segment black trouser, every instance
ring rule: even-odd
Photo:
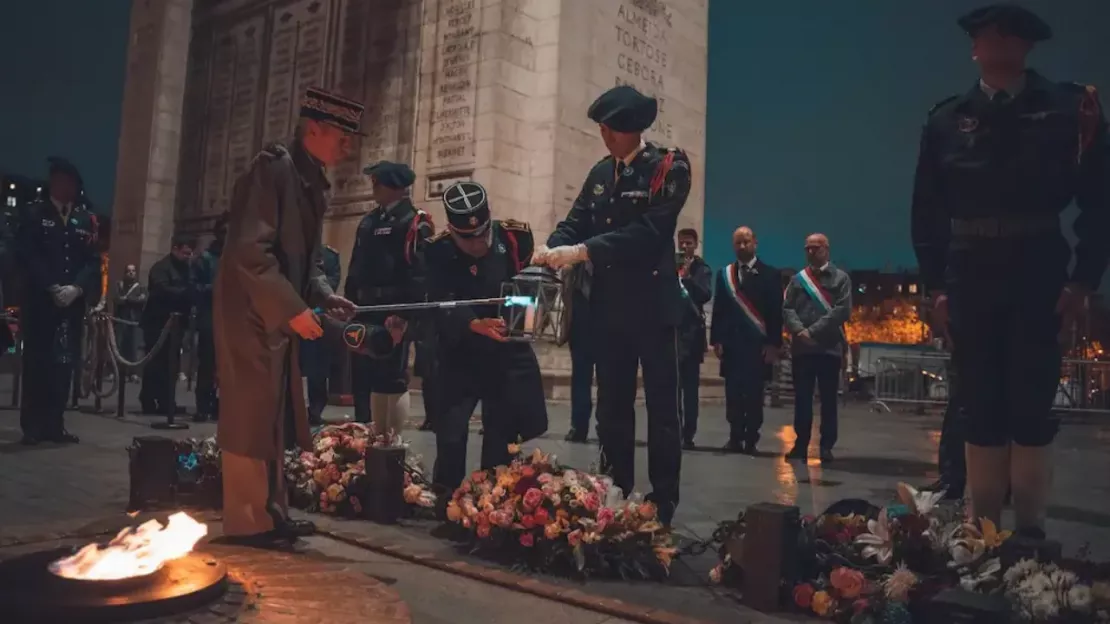
[[[794,428],[797,437],[794,448],[805,449],[809,444],[811,435],[813,415],[813,396],[815,385],[819,394],[821,418],[820,429],[820,447],[824,450],[831,450],[836,444],[838,433],[838,393],[842,362],[840,355],[816,353],[793,354],[792,367],[795,396]]]
[[[948,368],[948,402],[944,413],[938,453],[938,465],[941,481],[951,487],[964,488],[966,477],[965,437],[963,431],[965,416],[956,398],[958,394],[958,374],[951,364]]]
[[[326,337],[310,341],[302,340],[299,345],[301,375],[306,379],[307,392],[308,414],[310,421],[319,421],[328,402],[328,395],[329,379],[331,372],[333,342]]]
[[[467,473],[466,462],[469,421],[479,401],[482,405],[483,438],[481,468],[485,469],[508,463],[508,444],[533,439],[547,431],[547,412],[540,369],[531,345],[524,343],[509,343],[476,350],[455,350],[441,358],[439,380],[444,412],[434,421],[437,453],[432,479],[436,485],[451,489],[458,487]]]
[[[1061,322],[1055,308],[1065,280],[1071,250],[1062,238],[1043,237],[1036,240],[1010,240],[978,241],[961,249],[958,240],[950,256],[948,289],[950,326],[953,345],[953,362],[960,377],[955,401],[966,411],[965,440],[975,446],[1001,446],[1011,443],[1038,448],[1052,443],[1058,431],[1058,419],[1051,414],[1059,383],[1061,353],[1058,337]],[[1028,252],[1035,244],[1037,253]]]
[[[180,345],[183,329],[176,323],[170,331],[176,332],[176,336],[168,336],[160,348],[149,359],[143,369],[142,384],[140,392],[140,399],[143,410],[161,411],[168,408],[172,384],[178,383],[170,368],[172,361],[174,373],[180,370],[180,351],[173,348],[175,344]],[[143,326],[144,343],[148,351],[156,346],[159,337],[165,326],[164,322],[149,322]]]
[[[218,407],[215,368],[215,355],[213,331],[211,326],[202,324],[197,331],[197,376],[195,390],[196,406],[198,414],[214,417],[218,416]]]
[[[72,341],[76,338],[71,328],[81,323],[83,305],[79,301],[65,310],[43,306],[26,306],[21,317],[23,346],[22,361],[20,424],[24,435],[46,440],[64,433],[64,414],[69,397],[72,380],[77,363],[73,355]]]
[[[415,369],[417,374],[421,377],[421,391],[425,415],[425,422],[434,428],[436,423],[441,419],[444,410],[442,386],[440,368],[437,356],[435,352],[435,339],[428,339],[416,343],[415,348],[417,352]]]
[[[730,426],[729,444],[758,443],[764,418],[764,394],[767,366],[764,361],[761,346],[749,347],[729,345],[725,347],[723,367],[725,382],[726,416]]]
[[[362,423],[371,423],[370,409],[371,359],[368,355],[357,354],[352,352],[350,356],[350,378],[351,390],[355,421]]]
[[[570,327],[569,347],[571,356],[571,426],[579,436],[587,437],[593,408],[593,390],[596,362],[596,355],[588,301],[581,294],[576,292]]]
[[[702,362],[700,358],[694,357],[688,357],[679,360],[679,413],[682,424],[683,439],[690,442],[694,440],[696,434],[699,414],[699,391],[701,367]]]
[[[408,359],[411,341],[405,340],[396,345],[387,357],[379,358],[352,354],[351,365],[351,382],[356,421],[370,423],[370,393],[395,394],[402,394],[408,390]]]
[[[131,325],[120,323],[115,326],[118,347],[121,356],[125,359],[132,362],[138,360],[138,350],[137,345],[138,339],[137,332],[137,328]]]
[[[658,505],[661,520],[669,522],[679,501],[679,484],[681,468],[681,427],[678,405],[677,340],[675,327],[610,326],[596,331],[598,385],[597,430],[601,447],[601,469],[612,477],[615,484],[628,494],[633,491],[635,483],[634,458],[636,435],[635,404],[638,368],[642,365],[648,424],[648,471],[653,490],[650,499]]]

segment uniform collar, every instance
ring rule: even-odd
[[[323,164],[309,153],[299,140],[294,142],[291,156],[295,166],[304,183],[309,186],[317,187],[323,190],[330,190],[330,184],[326,176]]]
[[[1025,88],[1027,81],[1026,73],[1022,73],[1012,84],[998,87],[997,88],[987,84],[981,77],[979,81],[979,89],[992,101],[999,91],[1004,91],[1012,98],[1016,98]]]
[[[642,138],[640,143],[633,151],[621,158],[617,159],[618,164],[628,167],[636,157],[647,147],[647,143]]]
[[[51,195],[50,200],[51,203],[59,214],[72,212],[74,205],[72,202],[66,203],[68,204],[63,204],[52,196]]]

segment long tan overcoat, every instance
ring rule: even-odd
[[[321,305],[333,292],[318,266],[328,183],[323,169],[295,140],[289,148],[277,144],[264,149],[235,184],[230,209],[226,242],[214,286],[213,317],[217,371],[220,394],[219,445],[225,451],[269,462],[282,458],[283,414],[291,400],[298,446],[309,449],[311,441],[297,357],[299,341],[289,328],[289,321],[306,308]]]

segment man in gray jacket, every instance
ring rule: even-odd
[[[821,403],[820,454],[822,462],[833,461],[832,449],[837,439],[837,396],[844,349],[846,342],[843,326],[851,317],[851,282],[848,274],[829,263],[829,241],[824,234],[812,234],[805,241],[807,267],[791,278],[784,295],[783,322],[791,338],[792,364],[795,393],[794,427],[797,441],[786,459],[806,460],[812,425],[813,392],[816,384]]]

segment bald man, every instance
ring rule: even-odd
[[[807,267],[792,277],[784,295],[783,321],[791,337],[792,366],[795,395],[794,429],[797,437],[794,447],[787,455],[787,459],[807,460],[812,426],[813,393],[816,386],[820,396],[821,413],[820,434],[820,455],[822,462],[832,462],[832,450],[837,439],[837,398],[843,353],[846,341],[842,326],[850,319],[851,303],[851,281],[848,275],[830,262],[830,245],[826,235],[815,233],[806,238],[805,245]]]
[[[756,255],[757,243],[754,232],[749,227],[740,227],[733,234],[732,240],[736,261],[718,271],[713,305],[710,342],[721,363],[720,376],[725,380],[726,414],[730,427],[730,434],[725,451],[755,454],[763,421],[764,389],[782,344],[782,291],[779,271],[761,261]]]

